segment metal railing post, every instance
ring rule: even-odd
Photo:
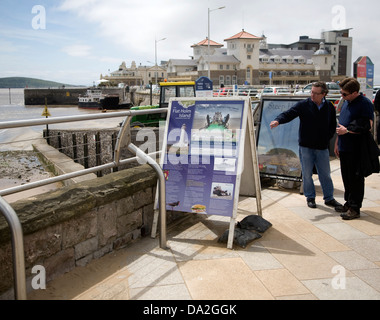
[[[23,237],[22,227],[17,215],[11,206],[0,196],[0,211],[4,216],[10,228],[11,232],[12,249],[13,259],[14,288],[15,300],[27,300],[26,289],[25,264],[24,252]]]
[[[0,190],[0,214],[3,214],[11,230],[11,235],[13,259],[14,285],[15,298],[18,300],[27,300],[26,290],[25,261],[22,227],[17,215],[13,209],[2,197],[3,196],[27,190],[89,174],[102,170],[117,168],[119,165],[123,165],[138,160],[138,158],[145,160],[154,168],[158,175],[160,183],[159,190],[160,204],[161,224],[160,247],[166,249],[166,215],[165,192],[165,180],[161,167],[149,156],[155,156],[161,152],[154,152],[148,155],[132,144],[128,146],[135,150],[138,157],[126,159],[120,159],[120,154],[122,143],[125,138],[130,139],[129,124],[125,120],[119,133],[113,162],[73,172],[67,173],[57,176],[34,182],[29,182],[23,185]],[[64,123],[79,121],[104,119],[120,117],[127,117],[127,119],[134,115],[147,114],[153,114],[167,112],[168,108],[158,108],[160,109],[141,110],[109,113],[69,116],[45,119],[34,119],[0,122],[0,129],[17,128],[51,124]]]
[[[167,244],[167,238],[166,233],[167,235],[166,224],[166,194],[165,177],[163,172],[159,164],[153,159],[136,146],[131,143],[128,145],[128,149],[136,154],[137,157],[143,160],[148,162],[148,163],[156,172],[158,176],[159,180],[159,200],[158,200],[160,219],[160,248],[164,249],[168,249]]]
[[[123,122],[117,139],[116,146],[114,153],[114,162],[119,164],[120,160],[120,155],[121,149],[124,144],[127,144],[127,148],[136,155],[138,159],[142,159],[143,161],[148,163],[156,172],[159,180],[159,186],[158,184],[159,192],[158,197],[160,198],[158,203],[160,216],[160,248],[167,249],[166,224],[166,200],[165,177],[163,172],[159,164],[155,160],[132,143],[131,142],[130,124],[131,118],[129,115]]]

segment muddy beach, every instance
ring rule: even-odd
[[[39,160],[36,153],[33,151],[26,151],[10,151],[0,152],[0,190],[14,187],[28,183],[46,179],[52,177],[51,173],[47,171],[43,165]],[[13,202],[17,200],[56,189],[60,184],[55,183],[46,186],[35,188],[25,191],[19,192],[5,196],[4,199],[9,202]]]

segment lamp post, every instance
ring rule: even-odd
[[[224,6],[214,9],[212,9],[208,8],[208,78],[211,79],[210,76],[210,12],[217,10],[223,9],[226,7]]]
[[[155,69],[156,67],[155,76],[155,82],[157,86],[157,80],[158,82],[157,76],[157,72],[158,74],[157,69],[157,43],[160,41],[162,41],[166,39],[167,38],[163,38],[159,40],[155,40]]]

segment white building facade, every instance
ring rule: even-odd
[[[191,46],[193,50],[192,59],[171,59],[164,65],[148,67],[144,66],[136,67],[134,61],[128,69],[123,61],[118,70],[102,78],[110,81],[123,82],[129,85],[144,85],[165,80],[172,81],[180,81],[195,80],[202,76],[210,76],[215,88],[222,84],[229,85],[301,85],[320,80],[325,81],[335,81],[352,75],[352,39],[349,35],[349,29],[323,32],[320,39],[312,39],[306,36],[301,36],[299,41],[291,44],[268,44],[265,36],[258,37],[244,30],[225,39],[226,46],[206,38],[198,43]]]

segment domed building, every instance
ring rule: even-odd
[[[140,65],[138,68],[133,61],[130,68],[126,67],[124,61],[118,69],[103,79],[114,80],[132,85],[146,85],[156,77],[158,83],[166,79],[170,81],[181,81],[196,80],[202,76],[210,77],[215,88],[223,84],[227,86],[236,85],[304,85],[316,81],[337,81],[351,75],[352,39],[349,35],[349,29],[322,32],[321,39],[314,39],[302,35],[297,42],[290,44],[269,44],[265,35],[256,36],[244,30],[225,39],[226,47],[222,44],[207,38],[191,46],[193,53],[191,59],[170,59],[167,63],[149,67]]]

